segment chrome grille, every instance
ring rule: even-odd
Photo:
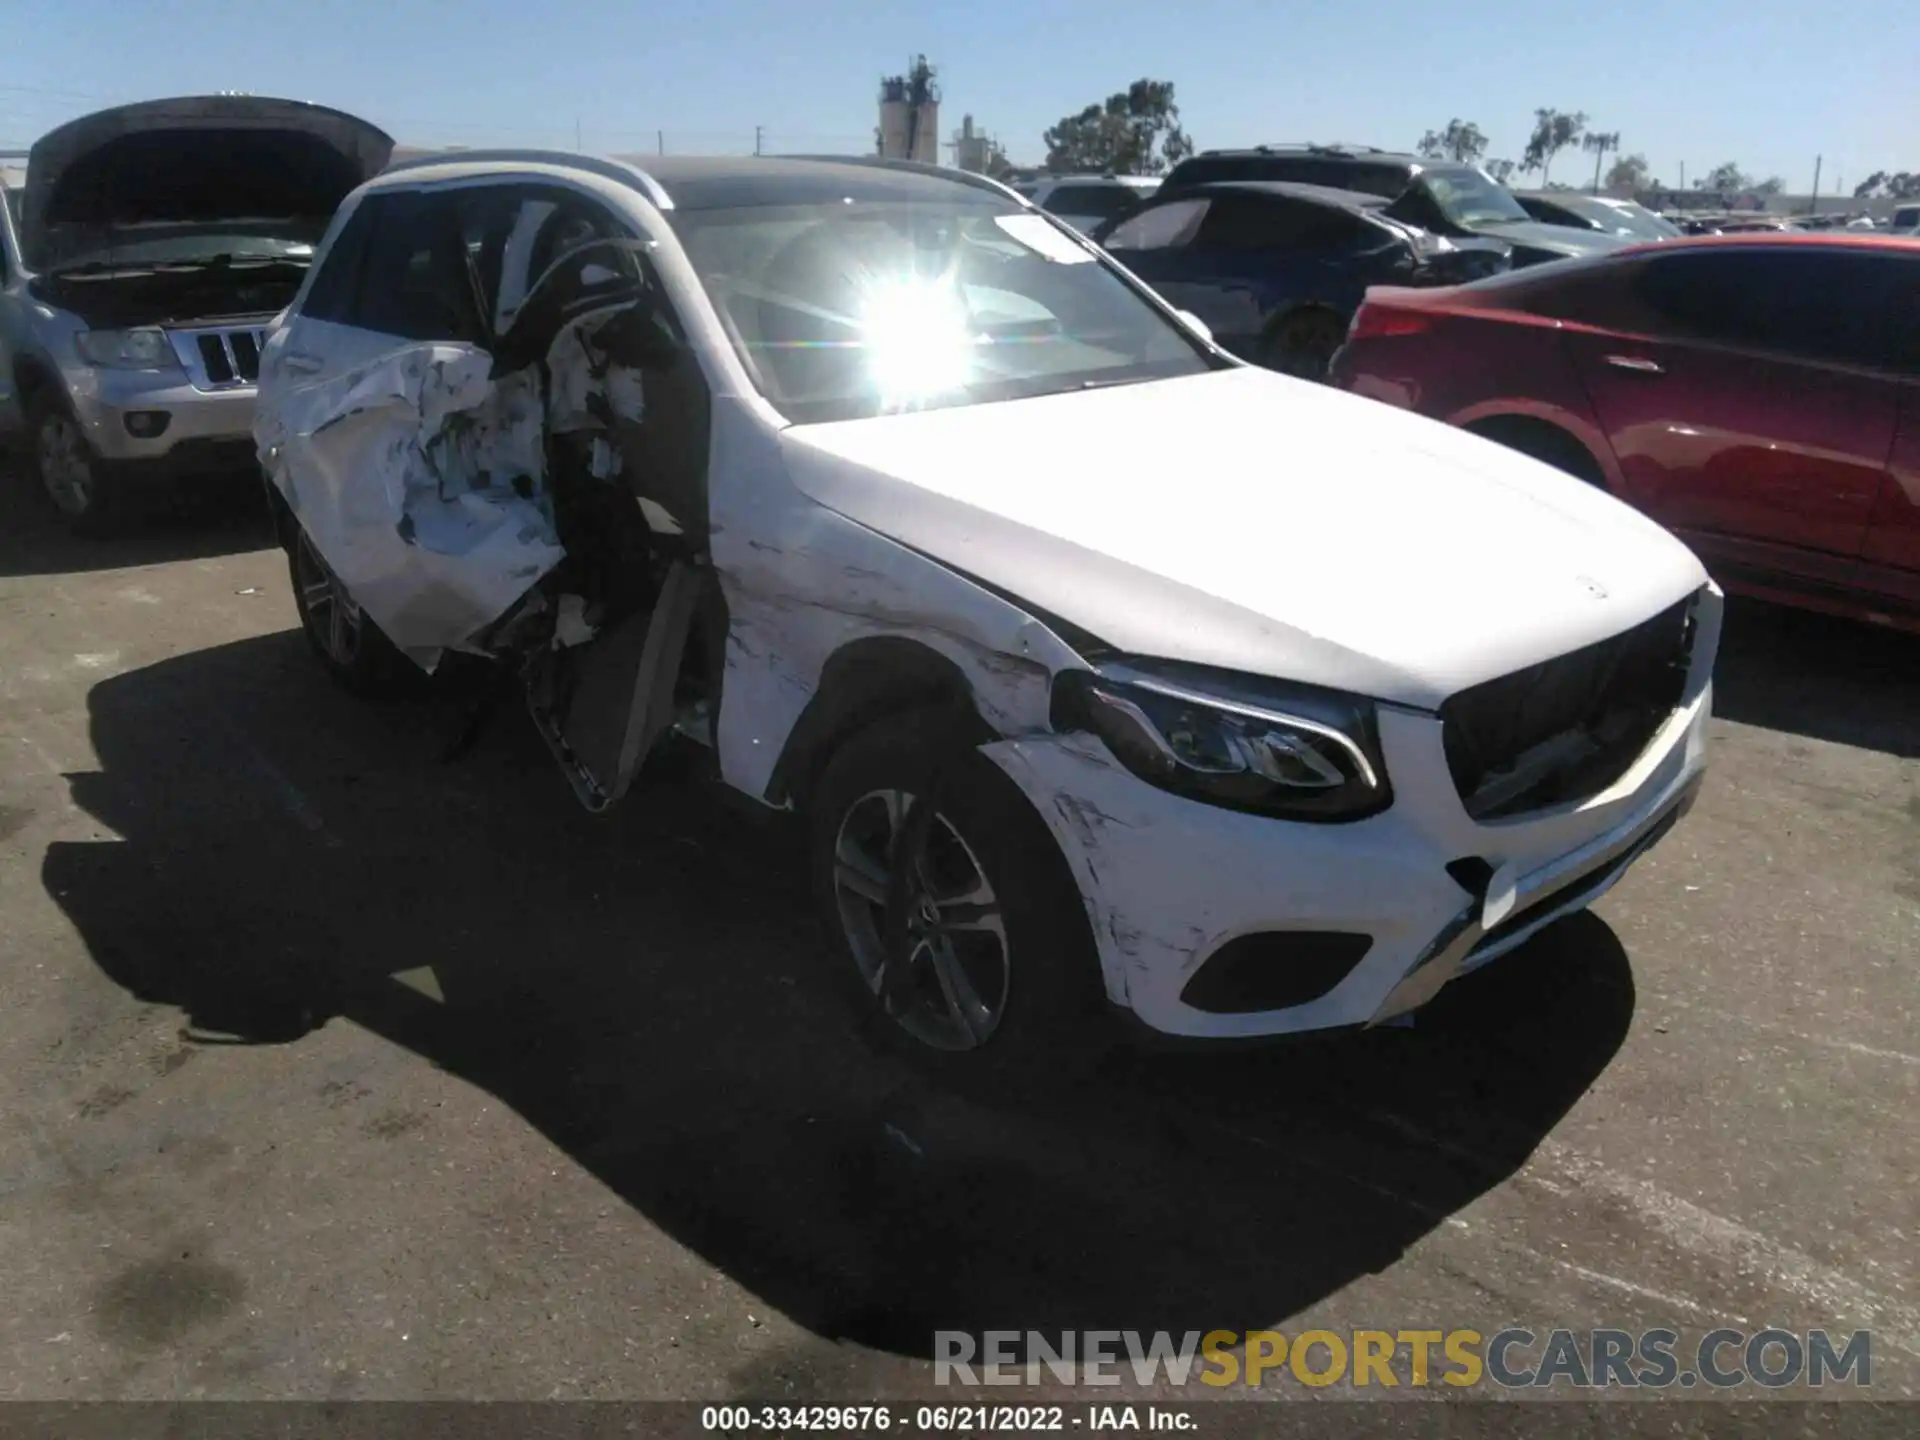
[[[246,326],[185,330],[169,332],[176,354],[187,371],[194,388],[205,391],[214,391],[254,385],[258,381],[261,348],[265,345],[266,332],[263,327]]]

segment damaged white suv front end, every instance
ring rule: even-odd
[[[1399,1014],[1610,885],[1689,805],[1700,775],[1720,598],[1685,547],[1624,506],[1510,452],[1406,414],[1237,364],[1090,245],[989,181],[883,162],[674,159],[642,170],[580,156],[472,153],[395,169],[349,198],[263,357],[258,439],[278,504],[306,633],[339,679],[366,691],[433,669],[448,650],[487,656],[522,685],[532,714],[583,804],[606,809],[670,730],[706,741],[725,784],[808,817],[814,882],[848,992],[890,1038],[922,1053],[1049,1051],[1104,999],[1167,1034],[1240,1037],[1373,1022]]]

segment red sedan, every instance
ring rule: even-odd
[[[1727,589],[1920,632],[1920,244],[1897,238],[1837,233],[1698,237],[1532,268],[1445,290],[1370,290],[1331,369],[1332,384],[1466,428],[1541,458],[1632,503],[1686,539]]]

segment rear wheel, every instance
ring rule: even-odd
[[[817,904],[832,941],[842,987],[871,1039],[924,1065],[978,1075],[1068,1057],[1086,1044],[1100,997],[1097,962],[1083,905],[1058,846],[1022,794],[943,712],[921,711],[879,722],[849,740],[833,757],[812,796],[809,849]]]
[[[392,643],[348,593],[302,527],[295,527],[290,548],[290,575],[296,605],[307,640],[333,678],[351,692],[371,699],[405,693],[418,685],[422,673]]]
[[[1535,421],[1494,419],[1468,427],[1470,431],[1551,466],[1596,487],[1605,488],[1605,478],[1597,461],[1584,445],[1566,432],[1550,424]]]
[[[1294,312],[1277,323],[1263,340],[1259,357],[1261,365],[1299,378],[1318,382],[1326,379],[1333,356],[1344,342],[1347,328],[1337,315],[1328,310],[1312,308]]]

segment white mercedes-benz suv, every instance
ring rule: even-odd
[[[847,991],[879,1034],[928,1057],[1045,1055],[1086,1016],[1117,1006],[1157,1032],[1205,1038],[1267,1035],[1389,1020],[1609,888],[1690,806],[1702,774],[1721,595],[1682,543],[1606,493],[1492,443],[1388,407],[1241,364],[1097,248],[993,181],[901,162],[763,158],[612,161],[549,153],[464,152],[393,167],[346,199],[263,353],[256,431],[308,639],[335,676],[362,693],[420,681],[450,651],[486,657],[518,688],[575,794],[594,811],[622,800],[647,754],[673,735],[704,742],[725,785],[805,817],[819,905]]]

